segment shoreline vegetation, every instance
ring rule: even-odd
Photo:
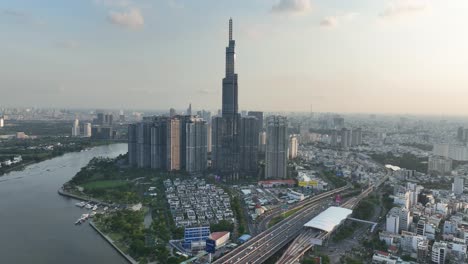
[[[47,137],[48,138],[19,140],[12,140],[0,142],[0,161],[11,159],[16,156],[21,156],[22,160],[21,162],[7,166],[3,165],[0,168],[0,177],[12,171],[19,171],[30,165],[61,156],[68,153],[81,151],[99,146],[122,143],[118,141],[93,140],[88,138],[73,138],[65,137],[67,138]]]
[[[100,232],[109,238],[108,242],[133,259],[138,263],[148,263],[152,262],[173,264],[183,262],[186,258],[178,255],[166,246],[170,240],[183,238],[183,228],[176,228],[165,195],[165,189],[163,181],[168,179],[182,178],[186,175],[179,173],[171,173],[146,169],[130,168],[126,165],[127,154],[112,158],[95,157],[68,182],[63,185],[62,195],[69,196],[76,199],[99,202],[109,205],[110,210],[94,216],[93,223]],[[147,189],[153,187],[151,195]]]

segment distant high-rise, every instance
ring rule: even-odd
[[[91,137],[92,135],[92,127],[91,123],[84,123],[83,128],[83,137]]]
[[[349,148],[350,144],[350,130],[349,130],[346,128],[342,128],[341,131],[341,148],[345,149]]]
[[[298,153],[298,145],[299,147],[298,136],[296,135],[290,135],[289,140],[289,146],[288,153],[289,159],[294,159],[297,157]]]
[[[207,169],[208,137],[208,127],[207,122],[200,118],[193,118],[190,122],[186,123],[186,153],[185,162],[184,162],[186,171],[190,173],[200,173]]]
[[[357,146],[362,144],[362,129],[360,128],[356,128],[358,129],[353,129],[352,132],[351,146]]]
[[[264,126],[264,116],[263,112],[259,111],[249,111],[248,114],[248,116],[252,116],[256,118],[257,118],[257,122],[259,131],[262,131]]]
[[[464,179],[458,176],[454,178],[454,181],[452,185],[452,192],[456,195],[461,195],[463,193],[464,189]]]
[[[186,115],[192,115],[192,107],[190,102],[188,109],[187,107]]]
[[[330,142],[331,146],[336,147],[338,144],[338,134],[337,130],[333,130],[331,136]]]
[[[79,121],[78,119],[75,119],[72,127],[72,137],[78,137],[80,136],[80,132]]]
[[[340,129],[344,128],[344,118],[337,116],[339,117],[334,117],[333,120],[333,125],[335,129]]]
[[[0,128],[4,127],[4,116],[2,116],[4,115],[0,116]]]
[[[287,125],[287,121],[286,117],[280,116],[270,116],[267,121],[267,133],[266,156],[266,172],[265,177],[268,178],[278,179],[285,178],[287,174],[287,160],[288,142]]]
[[[169,112],[169,116],[172,117],[176,115],[176,110],[174,108],[170,108]]]

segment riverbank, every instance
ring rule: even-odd
[[[62,263],[73,264],[96,263],[129,264],[123,257],[91,227],[87,225],[74,225],[75,220],[84,213],[82,208],[75,206],[77,201],[60,195],[57,192],[64,183],[68,181],[84,166],[94,157],[116,157],[127,152],[127,144],[113,144],[93,148],[88,151],[70,153],[28,166],[23,170],[10,172],[0,178],[0,208],[8,214],[2,215],[2,224],[0,228],[0,242],[2,249],[1,263],[27,264],[32,263]]]
[[[12,171],[21,171],[27,166],[62,156],[68,153],[80,152],[88,150],[94,147],[122,143],[124,143],[119,141],[103,141],[99,140],[97,141],[89,139],[53,138],[43,138],[39,139],[14,140],[1,142],[0,147],[0,162],[2,157],[17,156],[21,156],[23,160],[22,162],[8,166],[0,166],[0,177]]]
[[[78,195],[72,194],[63,190],[63,187],[57,191],[59,195],[66,197],[71,198],[82,201],[88,202],[92,202],[97,204],[101,204],[107,206],[111,206],[111,204],[107,203],[104,202],[97,199],[95,199],[88,197],[83,197]]]
[[[89,225],[100,235],[121,255],[130,263],[135,264],[139,263],[138,262],[134,260],[131,256],[126,254],[115,245],[113,240],[102,232],[91,220],[89,223]]]

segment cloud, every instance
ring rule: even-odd
[[[388,3],[386,9],[378,15],[382,18],[386,18],[391,19],[415,14],[420,13],[429,9],[429,4],[428,0],[393,0]]]
[[[56,43],[57,46],[61,48],[70,49],[78,48],[80,45],[81,44],[74,40],[66,40],[64,41],[60,41]]]
[[[209,89],[200,89],[196,91],[196,93],[201,94],[213,94],[217,92],[217,90]]]
[[[350,21],[354,19],[354,18],[358,16],[358,13],[350,12],[348,13],[344,13],[332,16],[328,16],[323,18],[320,22],[319,24],[321,27],[332,28],[339,26],[342,23],[346,21]]]
[[[119,12],[111,11],[108,16],[108,20],[112,23],[119,26],[130,29],[139,29],[143,27],[144,23],[144,18],[139,9],[134,8],[124,12]]]
[[[171,8],[177,9],[181,9],[185,7],[184,4],[176,0],[168,0],[168,3]]]
[[[4,10],[0,10],[0,16],[6,17],[8,19],[14,22],[15,23],[23,24],[40,25],[44,25],[46,24],[44,20],[35,17],[29,13],[28,13],[21,11],[9,9],[2,9]]]
[[[334,27],[338,26],[339,22],[337,17],[335,16],[330,16],[323,18],[320,22],[320,26],[323,27]]]
[[[132,2],[129,0],[94,0],[94,3],[98,5],[101,5],[111,7],[125,7],[130,6]]]
[[[310,0],[280,0],[277,4],[273,6],[271,10],[273,13],[292,14],[303,14],[311,10],[311,5]]]

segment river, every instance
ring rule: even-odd
[[[127,151],[127,144],[112,144],[114,145],[96,147],[88,151],[71,153],[35,164],[30,165],[22,171],[14,171],[0,177],[0,263],[72,263],[127,263],[99,234],[87,224],[77,226],[73,224],[85,210],[75,206],[76,200],[60,196],[57,191],[63,184],[69,180],[95,156],[114,157]]]

